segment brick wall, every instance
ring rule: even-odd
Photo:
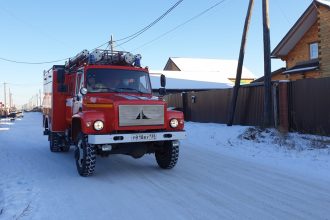
[[[310,55],[309,44],[314,42],[318,42],[318,24],[316,21],[312,26],[306,33],[303,37],[289,53],[287,57],[285,57],[287,68],[290,68],[296,65],[297,63],[310,60]],[[329,50],[329,54],[330,56],[330,52]]]
[[[319,29],[319,36],[320,40],[319,47],[319,56],[321,73],[322,77],[330,77],[330,9],[321,5],[319,6],[318,7],[319,19],[318,23]]]

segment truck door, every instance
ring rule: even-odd
[[[81,92],[80,94],[80,89],[83,87],[84,77],[83,69],[79,69],[77,73],[76,82],[75,90],[75,94],[73,98],[73,106],[72,111],[73,115],[79,112],[82,107],[82,97],[83,99]]]

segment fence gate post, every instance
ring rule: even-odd
[[[288,91],[288,85],[290,81],[288,80],[280,80],[279,83],[278,87],[279,89],[279,122],[280,120],[279,126],[279,130],[282,132],[288,132],[289,130],[289,119],[288,115],[289,111],[288,106],[289,106]]]
[[[190,111],[189,107],[188,98],[188,94],[187,92],[183,92],[182,95],[182,103],[183,107],[184,119],[185,121],[189,121],[191,120],[190,117],[189,111]]]

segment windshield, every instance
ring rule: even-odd
[[[87,91],[92,93],[95,92],[124,92],[145,93],[151,93],[149,74],[145,72],[141,71],[130,70],[110,69],[88,69],[86,76],[86,83]]]

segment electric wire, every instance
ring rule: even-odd
[[[276,5],[275,3],[276,7],[277,6],[284,18],[287,22],[289,25],[290,23],[289,19],[287,15],[282,8],[277,0],[275,0]]]
[[[181,3],[182,3],[183,0],[180,0],[177,2],[164,13],[151,23],[145,27],[135,33],[123,38],[116,40],[116,42],[119,42],[125,40],[129,41],[135,38],[143,33],[159,22],[161,20],[174,9]],[[126,43],[126,42],[122,43],[122,44]],[[128,38],[130,40],[127,40]]]
[[[125,40],[127,40],[126,41],[115,46],[119,47],[123,45],[136,38],[145,32],[160,21],[161,20],[167,15],[180,4],[183,0],[180,0],[177,2],[164,13],[148,25],[145,27],[136,32],[135,33],[128,36],[114,41],[115,42],[119,42]],[[96,49],[97,49],[107,44],[109,44],[109,41],[108,41],[103,44],[95,48]]]
[[[115,41],[115,42],[120,41],[127,40],[119,45],[117,45],[118,47],[134,39],[149,29],[156,24],[161,20],[167,15],[180,4],[183,0],[180,0],[177,2],[164,13],[155,20],[145,27],[135,33],[128,36]],[[1,60],[8,62],[16,63],[20,64],[24,64],[37,65],[54,63],[70,59],[70,57],[51,61],[35,62],[19,61],[0,57],[0,61]],[[106,42],[98,46],[93,49],[92,50],[98,49],[110,43],[109,42],[109,41]]]
[[[69,59],[70,58],[65,58],[57,60],[50,61],[38,62],[31,62],[21,61],[13,60],[1,57],[0,56],[0,60],[1,60],[14,63],[23,64],[39,65],[44,64],[54,63],[62,61]]]
[[[182,23],[167,31],[150,41],[149,41],[142,45],[134,49],[133,51],[135,51],[143,47],[152,43],[165,36],[181,27],[194,20],[198,18],[211,10],[216,7],[225,2],[227,0],[223,0],[218,2],[206,9],[194,16]]]

